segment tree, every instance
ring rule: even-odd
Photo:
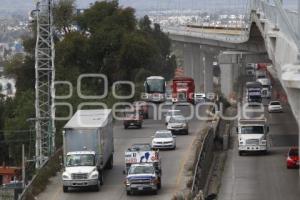
[[[58,31],[63,33],[64,35],[70,32],[71,30],[71,25],[72,25],[74,21],[76,8],[75,7],[75,0],[56,0],[53,7],[53,15],[54,25]]]

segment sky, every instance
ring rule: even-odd
[[[149,10],[180,9],[215,9],[226,8],[245,7],[247,0],[119,0],[120,4],[126,6],[130,6],[134,8],[138,11],[145,10]],[[21,11],[30,12],[34,7],[36,0],[0,0],[0,12]],[[76,0],[77,6],[80,8],[86,8],[91,3],[96,0]],[[283,0],[285,5],[291,8],[297,8],[297,0]]]

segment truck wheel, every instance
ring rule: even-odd
[[[97,185],[93,186],[93,190],[96,192],[99,192],[100,188],[98,183]]]
[[[127,189],[126,193],[128,196],[131,195],[131,191],[128,191]]]
[[[107,169],[112,169],[113,167],[113,156],[112,154],[106,166]]]
[[[142,127],[141,123],[138,127],[140,130]]]
[[[124,125],[124,129],[127,129],[129,127],[126,125]]]
[[[239,156],[243,156],[243,152],[241,151],[239,151]]]
[[[68,186],[63,186],[63,192],[66,193],[68,192]]]
[[[161,188],[161,179],[157,186],[158,190],[162,189]]]
[[[158,193],[158,190],[154,190],[153,193],[155,195],[159,194]]]

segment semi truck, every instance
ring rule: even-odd
[[[246,85],[246,95],[248,103],[261,103],[262,101],[262,86],[260,82],[247,82]]]
[[[237,130],[238,136],[238,145],[239,155],[243,155],[243,153],[248,152],[253,152],[257,151],[267,153],[267,152],[269,148],[269,136],[268,138],[269,127],[267,123],[266,119],[239,119],[238,124]]]
[[[97,110],[78,110],[74,115],[67,123],[64,127],[63,134],[63,146],[64,170],[62,174],[63,191],[67,193],[70,187],[91,187],[98,191],[101,184],[103,184],[103,175],[104,169],[113,169],[114,140],[113,133],[113,126],[112,111],[109,109],[101,109]]]
[[[257,82],[261,83],[262,87],[261,94],[262,98],[266,98],[270,99],[272,95],[272,89],[271,80],[268,78],[260,78],[256,80],[258,81]]]
[[[125,181],[125,188],[128,196],[135,192],[142,192],[151,191],[157,194],[157,192],[161,187],[161,172],[162,174],[161,165],[161,161],[159,155],[159,151],[151,150],[151,145],[145,144],[136,144],[132,146],[134,147],[128,149],[125,153],[125,168],[123,172],[126,176]]]
[[[189,77],[176,77],[178,78],[174,78],[172,84],[172,101],[173,103],[182,102],[188,102],[193,104],[194,102],[195,84],[193,79]]]

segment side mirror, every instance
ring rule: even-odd
[[[236,134],[238,134],[238,127],[236,127]]]
[[[123,172],[124,176],[126,173],[124,169]]]
[[[267,126],[267,134],[269,131],[269,126]]]

